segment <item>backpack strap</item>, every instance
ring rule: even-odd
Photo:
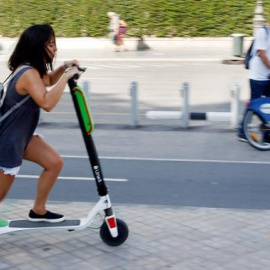
[[[26,97],[19,102],[15,104],[15,105],[11,107],[11,109],[6,112],[6,113],[2,115],[0,119],[0,125],[1,123],[4,119],[5,119],[16,110],[27,101],[30,97],[28,94]]]
[[[7,78],[6,78],[2,84],[4,85],[5,83],[11,76],[14,72],[13,72],[9,74]]]
[[[11,72],[6,79],[5,79],[3,83],[0,82],[0,109],[2,104],[4,97],[4,86],[6,82],[10,77],[12,74]]]
[[[17,70],[10,73],[6,79],[5,79],[3,83],[0,83],[0,109],[3,103],[5,91],[4,88],[5,84],[8,84],[8,82],[12,80],[12,79],[18,72],[28,66],[26,65],[22,65],[21,67],[17,68]],[[9,81],[8,80],[9,78]]]
[[[0,125],[1,123],[4,119],[5,119],[12,113],[25,103],[30,97],[30,95],[28,95],[25,97],[19,102],[12,106],[10,110],[9,110],[4,114],[0,117]],[[28,67],[27,65],[23,65],[14,72],[9,75],[5,80],[3,84],[10,78],[9,82],[10,81],[11,81],[18,72],[26,67]],[[12,74],[12,78],[11,76]]]

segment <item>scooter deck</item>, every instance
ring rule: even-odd
[[[25,229],[38,228],[48,228],[67,227],[78,226],[81,224],[81,220],[65,220],[61,222],[56,223],[42,222],[31,222],[27,220],[13,220],[12,222],[11,220],[8,226],[8,227],[13,228],[21,228]]]

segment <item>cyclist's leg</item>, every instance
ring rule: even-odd
[[[250,80],[252,81],[251,83],[253,86],[251,93],[251,100],[263,97],[270,97],[270,80],[260,81],[254,81]],[[268,142],[269,140],[268,132],[266,131],[265,130],[263,137],[264,142]]]
[[[268,81],[258,81],[250,79],[249,81],[250,85],[250,101],[254,99],[262,97],[264,94],[264,93],[268,87],[268,84],[270,86],[268,83]],[[243,118],[241,122],[240,126],[238,130],[238,135],[239,137],[244,136],[243,125],[243,121],[247,112],[246,107],[243,116]],[[270,88],[268,89],[270,90]]]
[[[244,120],[245,117],[247,112],[246,107],[244,110],[243,117],[241,123],[240,123],[237,131],[237,135],[239,140],[247,141],[245,137],[244,132],[243,126]],[[256,96],[259,94],[257,88],[258,88],[256,82],[258,82],[250,79],[249,81],[250,87],[250,100],[251,100]]]
[[[264,127],[266,128],[264,135],[264,142],[269,143],[270,143],[270,131],[268,127],[269,126]],[[264,90],[264,96],[266,97],[270,97],[270,80],[268,80],[266,86]]]
[[[37,191],[34,205],[32,210],[37,214],[42,215],[46,213],[46,202],[49,194],[56,181],[59,174],[62,168],[63,164],[62,159],[57,152],[46,143],[43,139],[38,136],[33,136],[28,144],[24,154],[24,159],[34,162],[40,165],[44,169],[39,178],[37,186]]]
[[[270,80],[268,80],[264,94],[266,97],[270,97]]]

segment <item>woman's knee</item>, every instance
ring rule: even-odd
[[[62,168],[64,163],[63,160],[60,155],[55,155],[47,162],[46,166],[47,165],[45,169],[52,171],[60,172]]]

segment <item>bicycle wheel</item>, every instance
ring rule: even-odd
[[[244,133],[249,143],[255,148],[259,150],[269,150],[270,148],[270,126],[262,120],[258,114],[250,110],[248,110],[244,118],[243,129],[244,129]]]

